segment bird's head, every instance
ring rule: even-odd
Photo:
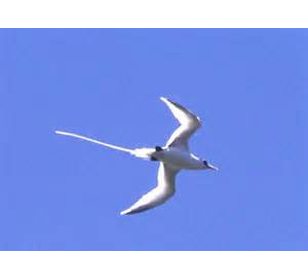
[[[204,169],[207,169],[216,170],[217,172],[218,168],[210,164],[205,160],[203,160],[204,165]]]

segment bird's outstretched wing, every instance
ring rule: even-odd
[[[121,212],[121,215],[136,214],[150,209],[160,205],[167,201],[171,197],[175,194],[175,177],[179,170],[174,169],[163,163],[160,163],[158,174],[158,185],[153,189],[149,192],[143,196],[134,204],[128,209]]]
[[[173,133],[167,142],[166,147],[175,147],[187,150],[189,150],[188,145],[188,141],[190,137],[201,125],[200,118],[195,115],[191,112],[179,104],[168,99],[161,96],[161,100],[168,106],[175,118],[179,121],[180,125]]]

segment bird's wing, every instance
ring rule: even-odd
[[[175,147],[187,150],[189,150],[188,145],[188,141],[190,137],[201,125],[200,118],[195,115],[191,112],[179,104],[161,96],[161,100],[168,106],[175,118],[179,121],[180,125],[173,133],[167,142],[166,146],[171,147]]]
[[[129,208],[121,212],[121,215],[125,215],[139,213],[153,208],[162,204],[170,198],[175,192],[175,177],[179,170],[174,169],[163,163],[160,163],[158,174],[158,186],[153,189],[149,192],[141,197],[138,201]]]

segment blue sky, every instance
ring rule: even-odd
[[[0,30],[0,122],[1,126],[0,149],[0,250],[308,250],[307,152],[308,30],[284,29],[138,29],[91,29],[47,29],[33,30]],[[202,118],[203,126],[192,139],[191,147],[194,152],[220,168],[219,172],[202,171],[194,172],[184,171],[177,176],[177,195],[163,206],[139,215],[120,217],[119,212],[129,206],[156,184],[157,163],[144,161],[89,143],[56,135],[53,130],[60,129],[80,133],[112,143],[129,147],[163,145],[177,125],[166,106],[159,100],[159,96],[166,96],[186,106]]]

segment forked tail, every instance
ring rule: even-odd
[[[93,139],[80,135],[73,133],[61,131],[56,130],[58,131],[55,131],[56,134],[68,136],[81,139],[87,141],[117,150],[129,153],[132,155],[145,159],[150,159],[153,152],[155,152],[155,149],[148,148],[144,148],[132,149],[122,147],[106,143]]]

